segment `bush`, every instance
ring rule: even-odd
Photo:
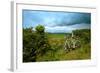
[[[90,29],[82,29],[80,30],[75,30],[73,31],[74,35],[80,38],[83,43],[90,43],[91,36]]]
[[[35,56],[36,56],[35,49],[36,51],[35,46],[36,46],[34,42],[36,41],[36,37],[35,39],[36,36],[33,30],[31,29],[33,28],[27,28],[23,29],[23,62],[26,62],[35,61],[36,57]],[[34,55],[34,58],[32,60],[31,57],[33,57]]]
[[[36,51],[37,55],[41,55],[46,54],[44,53],[50,49],[50,45],[49,45],[47,37],[44,31],[45,30],[44,26],[40,25],[39,25],[35,28],[36,30]]]
[[[39,26],[35,26],[37,27],[35,28],[37,33],[40,33],[41,34],[42,32],[43,34],[45,29],[43,25],[37,25]]]
[[[40,25],[39,25],[34,29],[37,31],[33,31],[33,28],[27,28],[23,29],[23,62],[31,62],[36,61],[37,57],[39,56],[39,57],[43,55],[51,48],[48,42],[47,36],[46,35],[44,31],[45,30],[44,26]]]

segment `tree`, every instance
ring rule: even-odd
[[[32,62],[36,61],[37,57],[40,56],[44,55],[51,47],[48,42],[48,39],[45,33],[45,29],[44,26],[40,25],[36,26],[35,31],[34,32],[32,27],[30,28],[23,28],[23,62]]]
[[[49,48],[50,50],[50,45],[49,45],[47,37],[45,33],[45,29],[44,26],[40,25],[39,25],[35,28],[36,30],[36,46],[37,44],[36,49],[37,56],[40,56],[46,53],[46,50],[47,52]]]
[[[35,49],[36,51],[35,46],[36,46],[34,42],[36,41],[36,37],[35,39],[36,36],[34,30],[33,32],[33,28],[26,28],[24,29],[23,30],[23,62],[27,62],[34,61],[36,60],[36,56]]]
[[[44,32],[45,28],[43,25],[37,25],[39,26],[35,26],[37,27],[35,28],[37,33],[41,34],[44,33],[46,32]]]

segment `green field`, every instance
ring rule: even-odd
[[[59,61],[66,60],[79,60],[90,59],[91,57],[91,49],[89,48],[91,48],[89,43],[85,44],[84,44],[79,48],[74,49],[76,50],[71,50],[70,52],[66,53],[66,50],[65,52],[63,45],[64,47],[65,37],[64,39],[65,35],[64,33],[62,34],[61,34],[53,33],[55,34],[51,33],[49,34],[48,35],[49,40],[48,38],[50,45],[51,43],[52,49],[53,50],[48,51],[44,56],[40,57],[38,57],[37,61],[56,61],[61,60]]]
[[[49,38],[61,38],[59,39],[64,38],[65,34],[66,33],[49,33],[47,34]]]

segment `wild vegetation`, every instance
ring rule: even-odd
[[[41,25],[39,25],[35,28],[35,32],[33,29],[34,28],[23,28],[23,62],[34,62],[49,61],[55,61],[70,60],[77,60],[90,59],[91,57],[91,52],[90,41],[91,43],[90,38],[91,40],[90,35],[91,37],[90,29],[83,29],[77,30],[73,30],[72,33],[51,33],[45,32],[45,27]],[[75,47],[73,47],[73,42],[73,41],[77,42],[74,44]],[[69,43],[69,47],[68,45]]]

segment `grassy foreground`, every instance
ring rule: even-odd
[[[76,50],[71,50],[70,52],[66,53],[66,51],[65,51],[63,46],[65,45],[63,45],[65,41],[64,36],[66,34],[48,34],[49,40],[50,45],[51,43],[52,49],[53,50],[49,50],[46,54],[41,57],[38,56],[37,61],[56,61],[60,60],[58,61],[67,60],[80,60],[87,59],[91,59],[91,49],[89,48],[91,48],[89,43],[85,44],[81,44],[83,45],[79,48],[74,49]]]

